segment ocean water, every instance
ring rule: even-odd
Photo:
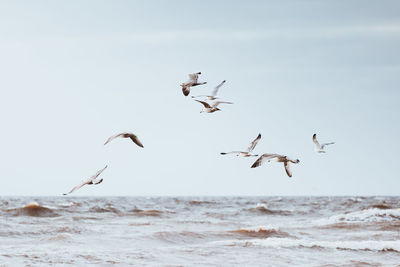
[[[91,265],[114,266],[400,266],[400,197],[0,197],[0,266],[86,266]]]

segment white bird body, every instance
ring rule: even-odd
[[[318,153],[326,153],[325,149],[324,151],[325,146],[333,144],[335,144],[335,142],[332,142],[320,144],[317,139],[316,136],[316,134],[314,134],[313,137],[313,141],[315,145],[314,150],[315,151]]]
[[[251,154],[251,153],[254,149],[256,146],[258,142],[261,138],[261,134],[260,134],[252,141],[247,149],[247,151],[240,151],[222,152],[220,153],[221,155],[234,154],[237,156],[248,157],[256,157],[259,155],[255,154]]]
[[[186,83],[182,83],[181,85],[183,94],[186,96],[188,96],[190,93],[190,88],[196,86],[205,84],[208,82],[203,82],[199,83],[198,80],[198,76],[202,73],[200,72],[197,73],[189,74],[189,79]]]
[[[253,164],[250,168],[254,168],[258,167],[267,162],[275,161],[276,162],[280,162],[284,163],[285,170],[288,176],[291,177],[292,177],[292,173],[290,167],[290,163],[296,164],[300,162],[299,159],[293,160],[286,156],[277,154],[268,154],[268,153],[261,155]]]
[[[102,179],[96,180],[98,177],[108,166],[106,165],[105,167],[97,172],[88,179],[84,181],[70,190],[68,193],[64,193],[63,195],[67,195],[70,194],[75,191],[79,189],[85,185],[95,185],[99,184],[104,180]]]

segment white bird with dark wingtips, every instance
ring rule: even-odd
[[[219,110],[218,105],[223,104],[233,104],[232,102],[220,101],[216,101],[210,104],[204,101],[196,100],[194,101],[196,101],[202,104],[203,104],[204,108],[199,112],[201,113],[205,112],[206,113],[212,113],[216,111],[220,111],[220,108]]]
[[[112,136],[109,138],[107,140],[104,144],[105,145],[112,141],[114,139],[119,137],[124,138],[129,138],[137,145],[143,148],[143,145],[135,134],[131,133],[119,133],[121,134],[117,134],[113,136]]]
[[[219,154],[223,155],[232,154],[236,154],[236,156],[250,157],[254,156],[255,157],[259,156],[256,154],[251,154],[251,153],[254,149],[258,142],[261,138],[261,134],[260,134],[256,137],[257,138],[252,141],[247,149],[247,151],[240,151],[222,152]]]
[[[67,193],[63,193],[63,195],[67,195],[70,194],[75,191],[79,189],[85,185],[95,185],[99,184],[104,180],[102,179],[101,179],[97,181],[96,182],[96,178],[108,167],[107,165],[102,169],[100,170],[95,174],[85,181],[84,181],[80,184],[74,187],[71,191]]]
[[[198,76],[202,73],[200,72],[197,73],[189,74],[189,79],[186,83],[182,83],[181,85],[183,94],[186,96],[188,96],[190,92],[190,88],[196,86],[205,84],[208,82],[198,82]]]
[[[326,153],[326,150],[325,152],[324,147],[328,145],[335,144],[335,142],[326,143],[320,144],[317,139],[316,134],[314,134],[313,137],[313,142],[315,143],[315,147],[314,150],[319,153]]]
[[[296,164],[300,162],[299,159],[293,160],[285,156],[277,154],[264,154],[258,158],[253,164],[251,167],[251,168],[255,168],[260,166],[264,163],[272,161],[281,162],[285,163],[284,164],[285,170],[288,176],[291,177],[292,177],[292,173],[290,169],[290,163]]]
[[[210,101],[215,100],[220,98],[216,97],[217,94],[219,89],[226,81],[227,80],[223,80],[220,84],[215,87],[211,95],[206,95],[192,96],[192,98],[207,97],[204,99],[208,100],[212,100]]]

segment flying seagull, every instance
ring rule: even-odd
[[[313,137],[313,142],[315,143],[315,147],[314,150],[319,153],[326,153],[326,151],[324,149],[325,146],[330,145],[335,143],[333,142],[320,144],[317,139],[316,134],[314,134]]]
[[[198,76],[202,73],[200,72],[197,73],[189,74],[189,79],[186,83],[182,83],[181,85],[183,94],[186,96],[188,96],[190,92],[190,87],[192,87],[205,84],[208,82],[203,82],[199,83],[198,80]]]
[[[204,108],[199,112],[201,113],[205,112],[206,113],[212,113],[216,111],[220,111],[220,108],[219,110],[218,105],[223,104],[233,104],[232,102],[220,101],[216,101],[211,104],[204,101],[196,100],[194,101],[196,101],[202,104],[203,104]]]
[[[143,148],[143,145],[135,134],[131,133],[122,133],[114,135],[107,139],[107,141],[103,144],[105,145],[107,144],[114,139],[119,137],[124,138],[129,138],[137,145]]]
[[[250,157],[252,156],[256,157],[259,156],[255,154],[251,154],[251,153],[254,149],[256,146],[258,142],[261,138],[261,134],[260,134],[256,137],[257,138],[252,141],[247,149],[247,151],[239,151],[223,152],[219,153],[222,155],[232,154],[236,154],[236,156]]]
[[[219,89],[226,81],[227,80],[223,80],[220,84],[215,87],[211,95],[206,95],[192,96],[192,98],[206,97],[206,100],[212,100],[210,101],[215,100],[219,98],[215,96],[217,95]]]
[[[292,173],[290,169],[290,163],[296,164],[300,162],[299,159],[293,160],[285,156],[277,154],[264,154],[258,158],[253,164],[251,167],[251,168],[255,168],[261,166],[263,163],[273,161],[279,162],[283,162],[284,164],[285,170],[288,176],[291,177],[292,177]]]
[[[71,191],[67,193],[63,193],[63,195],[67,195],[70,194],[75,191],[79,189],[85,185],[95,185],[100,184],[103,180],[104,179],[96,180],[96,178],[108,167],[107,165],[102,169],[100,170],[88,179],[84,181],[80,184],[74,187]]]

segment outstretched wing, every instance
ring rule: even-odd
[[[104,168],[98,171],[93,175],[90,177],[89,181],[92,181],[98,177],[108,166],[107,164]]]
[[[256,139],[251,142],[247,150],[249,152],[253,151],[254,149],[261,137],[261,134],[259,134],[256,138]]]
[[[325,149],[323,148],[328,145],[335,144],[335,142],[329,142],[331,143],[327,143],[321,144],[321,149]]]
[[[318,141],[317,142],[316,134],[314,134],[313,137],[313,142],[314,142],[316,147],[319,149],[321,149],[321,147]]]
[[[255,168],[260,166],[266,162],[267,162],[274,158],[278,158],[282,156],[281,155],[275,154],[263,154],[255,161],[251,167],[251,168]]]
[[[79,189],[83,186],[89,183],[90,183],[91,180],[89,180],[91,179],[87,180],[78,185],[71,189],[68,193],[64,193],[63,195],[67,195],[70,194],[75,191]]]
[[[135,134],[131,133],[126,134],[126,137],[128,137],[137,145],[143,148],[144,147],[143,145]]]
[[[103,144],[106,145],[107,144],[116,138],[120,137],[125,133],[121,133],[119,134],[114,135],[110,137],[109,137],[105,143]]]
[[[223,80],[220,84],[215,87],[212,93],[212,97],[213,95],[215,97],[217,94],[219,89],[226,81],[227,80]]]
[[[189,81],[186,83],[197,83],[198,79],[198,77],[199,73],[195,73],[187,75],[189,76]]]
[[[238,154],[243,152],[240,151],[233,151],[229,152],[222,152],[219,154],[223,155],[232,154]]]
[[[206,108],[211,108],[210,104],[204,101],[196,100],[194,101],[196,101],[202,104],[204,104],[202,105]]]
[[[291,177],[292,177],[292,173],[291,171],[289,162],[285,161],[284,164],[285,170],[288,176]]]
[[[231,102],[221,101],[217,101],[212,103],[212,107],[216,108],[219,104],[234,104]]]

